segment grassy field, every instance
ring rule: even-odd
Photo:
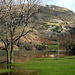
[[[20,69],[27,70],[36,70],[40,73],[37,75],[75,75],[75,56],[67,56],[69,57],[61,58],[39,58],[31,59],[29,62],[16,64],[16,63],[12,65],[18,66]],[[0,69],[0,73],[2,70],[3,69]],[[35,75],[37,74],[33,74],[31,75]]]
[[[58,50],[58,45],[47,45],[48,47],[49,48],[47,49]]]

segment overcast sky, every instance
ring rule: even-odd
[[[43,4],[50,4],[48,5],[52,4],[50,5],[55,5],[67,8],[75,12],[75,0],[42,0],[43,2]]]

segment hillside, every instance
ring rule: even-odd
[[[66,26],[66,22],[65,24],[66,21],[69,27],[70,26],[74,24],[75,18],[75,13],[68,9],[61,7],[60,7],[53,5],[45,5],[47,6],[43,6],[40,11],[42,16],[43,16],[43,19],[44,23],[43,21],[44,25],[50,26],[48,25],[53,25],[51,26],[55,25],[60,26],[61,25],[62,26]]]
[[[40,21],[41,25],[40,23],[40,26],[37,26],[35,31],[33,32],[35,33],[30,34],[29,33],[27,37],[29,42],[36,43],[47,43],[45,44],[49,43],[47,44],[53,43],[51,42],[52,36],[52,34],[56,33],[65,32],[70,28],[68,27],[75,27],[74,23],[75,25],[75,13],[72,11],[66,8],[61,7],[53,5],[48,5],[44,6],[40,6],[39,12],[40,13],[35,16],[37,16],[37,20]],[[42,18],[39,18],[40,17]]]

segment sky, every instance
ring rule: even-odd
[[[43,4],[45,5],[46,4],[51,5],[49,4],[54,5],[55,5],[67,8],[73,11],[74,13],[75,11],[75,0],[42,0]]]

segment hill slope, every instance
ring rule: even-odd
[[[40,6],[39,12],[40,13],[36,15],[37,17],[37,21],[38,19],[41,23],[39,28],[39,26],[36,27],[36,32],[33,33],[35,34],[30,34],[32,35],[27,38],[30,38],[30,42],[35,43],[37,42],[35,41],[40,40],[36,43],[47,43],[50,44],[52,42],[50,42],[52,35],[50,34],[54,34],[56,31],[56,33],[65,32],[67,30],[68,30],[69,27],[75,27],[75,13],[72,11],[66,8],[61,7],[53,5],[48,5],[44,6]],[[35,35],[34,37],[30,37],[34,35]],[[40,17],[42,18],[39,18]]]

